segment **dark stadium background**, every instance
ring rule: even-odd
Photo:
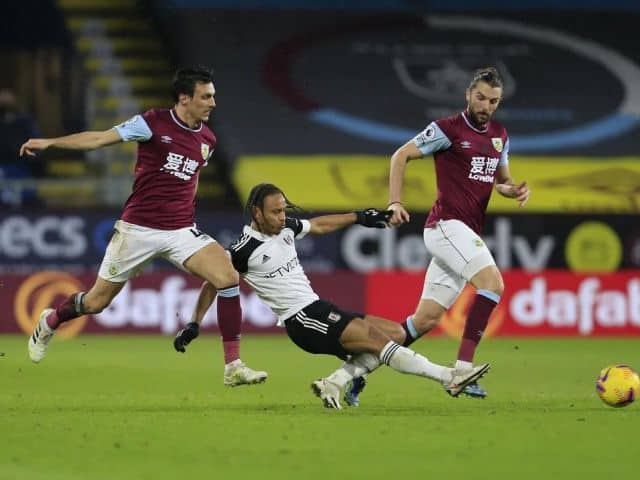
[[[11,415],[15,442],[32,438],[18,421],[42,413],[38,403],[49,395],[37,383],[41,370],[27,380],[20,375],[32,368],[22,347],[43,306],[91,285],[117,218],[131,188],[135,144],[122,144],[86,154],[52,150],[35,159],[18,158],[17,149],[30,136],[59,136],[77,131],[106,129],[152,107],[170,106],[170,79],[175,68],[198,64],[214,68],[217,106],[209,123],[219,139],[213,159],[201,175],[196,209],[198,226],[226,246],[240,233],[244,221],[243,204],[253,183],[272,182],[282,187],[307,216],[387,205],[388,160],[393,151],[435,118],[462,110],[467,76],[475,68],[495,63],[506,77],[505,97],[497,115],[511,133],[511,168],[517,180],[528,180],[533,194],[525,209],[499,198],[491,202],[484,237],[504,275],[507,290],[481,345],[503,362],[504,378],[497,371],[492,390],[517,399],[486,407],[466,404],[452,422],[467,431],[466,416],[484,419],[488,412],[509,412],[496,429],[487,419],[484,440],[512,452],[513,463],[482,470],[493,478],[535,477],[534,470],[516,471],[529,457],[514,446],[530,442],[547,443],[556,468],[537,463],[537,471],[595,479],[600,468],[595,460],[608,441],[630,445],[621,429],[637,431],[637,416],[615,417],[600,412],[591,382],[603,364],[623,362],[640,367],[636,343],[640,335],[640,105],[640,2],[628,0],[555,1],[325,0],[25,0],[3,4],[0,24],[0,310],[0,398]],[[401,321],[416,307],[428,258],[422,242],[422,224],[434,198],[435,179],[430,159],[408,167],[405,190],[413,221],[397,230],[372,231],[355,226],[335,234],[301,240],[298,246],[301,261],[319,294],[349,309],[364,310]],[[127,372],[140,360],[123,351],[130,337],[147,343],[149,379],[162,376],[156,365],[183,379],[169,352],[153,350],[188,321],[200,281],[157,261],[130,283],[104,314],[74,321],[54,339],[55,354],[78,360],[87,341],[125,355],[117,370]],[[287,342],[269,310],[242,285],[245,351],[279,359]],[[91,466],[63,470],[55,477],[24,467],[25,453],[0,453],[0,478],[95,478]],[[467,293],[427,341],[452,359],[469,301]],[[217,382],[211,393],[184,394],[200,408],[230,412],[229,425],[238,425],[233,399]],[[124,412],[148,401],[169,416],[173,408],[166,393],[124,400],[98,430],[117,423]],[[572,428],[540,436],[525,434],[511,442],[508,431],[534,432],[540,418],[555,413]],[[51,384],[53,400],[65,404],[75,363]],[[348,448],[337,463],[354,477],[367,461]],[[382,426],[398,422],[411,430],[411,420],[392,408],[376,411]],[[373,438],[361,424],[342,424],[339,437]],[[165,478],[144,469],[132,449],[130,478]],[[269,365],[276,387],[303,374]],[[607,453],[610,473],[631,473],[631,462]],[[220,374],[202,346],[203,365],[190,365],[199,376]],[[262,408],[257,390],[239,397],[251,416]],[[85,375],[109,374],[109,360],[82,366]],[[537,364],[529,382],[510,362],[518,349],[524,371]],[[288,417],[278,406],[284,396],[264,394],[275,407],[275,425]],[[325,421],[309,415],[295,420],[323,431]],[[218,336],[214,308],[205,321],[205,333]],[[452,441],[451,458],[442,465],[452,465],[467,452]],[[365,468],[368,478],[383,478],[392,470]],[[126,478],[127,464],[88,453],[120,467],[118,478]],[[47,441],[64,442],[60,420]],[[225,450],[232,460],[222,470],[232,479],[236,451]],[[473,475],[473,467],[463,462],[453,477]],[[252,478],[269,468],[256,466],[236,478]],[[443,400],[433,408],[444,418],[451,414]],[[331,458],[331,443],[321,436],[322,455]],[[388,399],[372,386],[372,404]],[[95,395],[87,400],[88,408],[103,408]],[[294,402],[314,404],[316,399],[294,396]],[[314,362],[292,348],[291,357]],[[73,412],[82,412],[85,406],[81,396]],[[313,451],[296,452],[312,461]],[[85,420],[72,417],[69,429]],[[280,471],[293,475],[285,460]],[[195,462],[186,469],[201,474]],[[408,449],[409,459],[422,453]],[[309,479],[319,472],[305,469]]]

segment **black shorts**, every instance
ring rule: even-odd
[[[364,318],[364,314],[345,311],[324,300],[317,300],[300,311],[295,315],[285,320],[285,324],[287,332],[292,341],[303,350],[313,354],[323,354],[334,355],[345,360],[350,354],[342,346],[339,340],[342,333],[350,321],[355,318]]]

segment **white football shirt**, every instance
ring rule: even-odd
[[[295,240],[304,237],[310,230],[310,221],[287,218],[285,228],[277,235],[269,236],[255,230],[249,226],[244,226],[242,236],[229,247],[233,265],[262,301],[272,309],[278,318],[278,325],[283,326],[286,319],[294,315],[308,305],[319,299],[318,295],[314,292],[299,260],[295,246]]]

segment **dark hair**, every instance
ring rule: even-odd
[[[483,68],[477,69],[474,73],[471,81],[468,88],[472,89],[481,81],[486,83],[492,87],[503,87],[503,81],[498,71],[495,67],[485,67]]]
[[[249,194],[245,208],[245,212],[252,220],[256,220],[253,214],[253,207],[258,207],[261,211],[264,207],[264,200],[267,196],[275,194],[282,194],[285,200],[286,208],[297,210],[301,210],[298,206],[289,201],[289,200],[280,188],[270,183],[261,183],[254,186],[251,190]]]
[[[191,96],[194,94],[196,85],[197,83],[206,84],[213,82],[213,75],[211,70],[206,67],[199,66],[197,67],[180,69],[175,72],[172,86],[173,90],[173,100],[177,103],[181,94],[185,94]]]

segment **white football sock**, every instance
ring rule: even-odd
[[[455,369],[463,371],[471,370],[473,368],[473,364],[470,362],[459,360],[457,360],[455,364]]]
[[[415,352],[408,348],[403,347],[392,341],[389,341],[382,350],[380,354],[380,360],[392,368],[402,373],[411,374],[426,377],[441,382],[446,382],[452,379],[451,369],[431,362],[425,357]]]
[[[352,357],[349,361],[345,362],[342,366],[329,376],[325,378],[341,388],[345,386],[347,383],[355,378],[365,375],[373,371],[379,367],[380,361],[375,355],[367,353],[363,353]]]

